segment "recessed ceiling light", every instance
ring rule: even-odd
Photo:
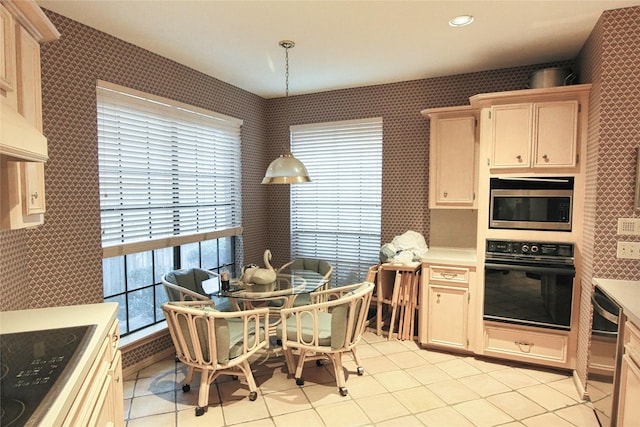
[[[470,15],[461,15],[453,18],[449,21],[449,25],[453,27],[462,27],[468,25],[472,23],[474,19],[474,17]]]

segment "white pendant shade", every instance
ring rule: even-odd
[[[271,162],[265,174],[262,184],[289,184],[309,182],[311,181],[308,175],[306,168],[303,163],[294,157],[291,152],[287,152]]]

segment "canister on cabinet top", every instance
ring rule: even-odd
[[[573,84],[577,77],[577,76],[569,67],[553,67],[535,71],[530,74],[527,88],[535,89],[538,88],[543,88],[569,85]]]

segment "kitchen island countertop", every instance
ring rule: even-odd
[[[619,280],[599,278],[593,278],[592,281],[608,296],[617,302],[623,309],[624,314],[628,317],[631,322],[640,327],[640,281],[628,280]]]
[[[52,400],[46,402],[49,408],[39,424],[43,426],[59,426],[63,424],[66,415],[79,392],[83,382],[99,352],[100,346],[108,335],[110,326],[116,318],[118,311],[118,303],[100,303],[84,305],[54,307],[0,312],[0,333],[5,334],[30,331],[52,329],[86,325],[96,325],[96,328],[90,338],[84,351],[78,360],[64,385],[58,391]]]

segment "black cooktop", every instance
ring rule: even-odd
[[[36,426],[50,406],[46,402],[54,397],[67,380],[95,330],[95,324],[82,326],[4,334],[0,334],[0,425],[4,427],[23,426]]]

